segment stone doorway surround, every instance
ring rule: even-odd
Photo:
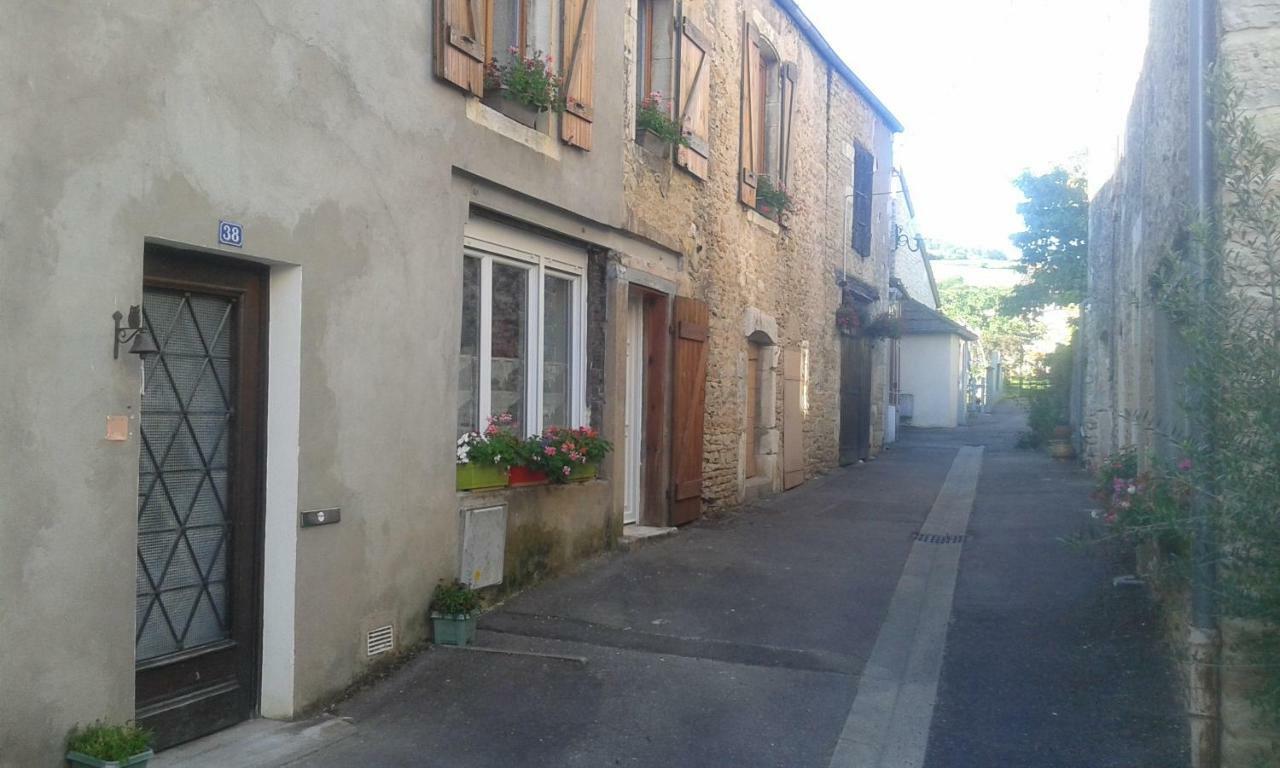
[[[741,415],[742,433],[739,450],[739,467],[738,474],[741,500],[747,502],[781,491],[781,474],[779,460],[781,437],[777,405],[778,390],[777,382],[781,360],[781,348],[778,343],[778,327],[776,319],[755,307],[744,309],[742,326],[744,341],[740,355],[740,400],[745,406]],[[754,421],[757,436],[746,435],[747,426],[751,421],[745,411],[748,376],[759,376],[758,406],[760,410]],[[758,360],[751,363],[760,367],[758,371],[749,370],[747,343],[759,345]],[[751,478],[746,477],[748,451],[754,451],[756,474]]]

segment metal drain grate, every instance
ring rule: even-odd
[[[919,532],[913,534],[913,540],[923,543],[930,544],[958,544],[966,541],[968,535],[962,534],[955,535],[949,534],[926,534]]]

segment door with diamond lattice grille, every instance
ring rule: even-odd
[[[262,271],[157,246],[146,247],[143,322],[153,335],[160,352],[144,358],[144,382],[141,411],[136,591],[136,716],[140,723],[154,730],[158,747],[180,743],[251,717],[257,705],[261,581],[262,393],[266,305]]]

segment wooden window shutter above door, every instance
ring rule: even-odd
[[[783,187],[787,188],[791,180],[793,118],[795,111],[796,85],[798,78],[798,66],[792,62],[786,62],[782,68],[780,99],[781,113],[780,125],[779,162],[778,173]]]
[[[686,16],[681,22],[681,33],[679,50],[678,111],[682,131],[688,142],[688,146],[678,146],[675,163],[700,179],[707,179],[709,171],[708,165],[710,156],[709,133],[709,106],[708,85],[710,78],[710,42]]]
[[[702,513],[703,449],[708,351],[709,312],[706,303],[687,297],[676,297],[673,316],[674,364],[672,373],[671,474],[672,499],[670,525],[683,525],[697,519]]]
[[[803,444],[804,434],[802,400],[803,378],[803,355],[799,349],[791,348],[784,350],[784,403],[783,444],[783,489],[790,489],[804,483],[805,466]]]
[[[595,30],[596,0],[563,0],[563,36],[562,59],[565,68],[562,95],[565,99],[565,108],[561,120],[561,136],[565,143],[586,150],[592,149],[592,130],[594,103],[594,81],[596,38]]]
[[[484,68],[486,53],[485,40],[488,21],[486,14],[487,0],[435,0],[435,21],[433,50],[436,76],[477,96],[483,96]]]
[[[760,70],[760,47],[758,30],[751,22],[744,19],[743,48],[741,84],[740,172],[739,179],[740,201],[753,208],[756,204],[757,176],[759,170],[757,166],[758,148],[763,136],[763,126],[761,122],[761,110],[755,102],[758,97],[759,85],[756,81]]]

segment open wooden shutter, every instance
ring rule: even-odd
[[[564,63],[563,95],[566,103],[561,122],[561,136],[565,143],[586,150],[592,149],[592,130],[594,103],[594,81],[596,38],[595,32],[596,0],[563,0],[563,18],[562,22]]]
[[[486,0],[435,0],[434,59],[437,76],[477,96],[483,96],[485,56]]]
[[[805,474],[803,441],[804,437],[802,403],[803,374],[801,350],[788,348],[784,350],[784,370],[783,483],[784,489],[791,489],[803,483]]]
[[[854,163],[853,245],[854,250],[863,257],[870,257],[872,213],[872,202],[874,175],[874,155],[860,145],[856,145]]]
[[[708,166],[710,153],[709,138],[709,108],[708,85],[710,78],[709,41],[686,16],[681,22],[681,33],[679,53],[678,113],[680,117],[682,131],[690,146],[678,146],[676,164],[700,179],[707,179],[709,171]]]
[[[754,208],[756,201],[758,148],[762,140],[763,126],[760,119],[761,111],[755,103],[760,93],[759,73],[760,69],[760,50],[758,29],[749,21],[744,20],[742,71],[740,158],[740,175],[739,179],[740,201]]]
[[[781,104],[779,173],[781,183],[784,188],[789,185],[791,179],[792,151],[792,124],[795,108],[796,85],[798,78],[798,66],[791,62],[786,62],[782,68],[780,99]]]
[[[682,525],[697,519],[702,513],[703,449],[708,350],[709,312],[706,303],[687,297],[676,297],[673,316],[674,354],[672,405],[672,464],[671,469],[672,499],[670,524]]]

